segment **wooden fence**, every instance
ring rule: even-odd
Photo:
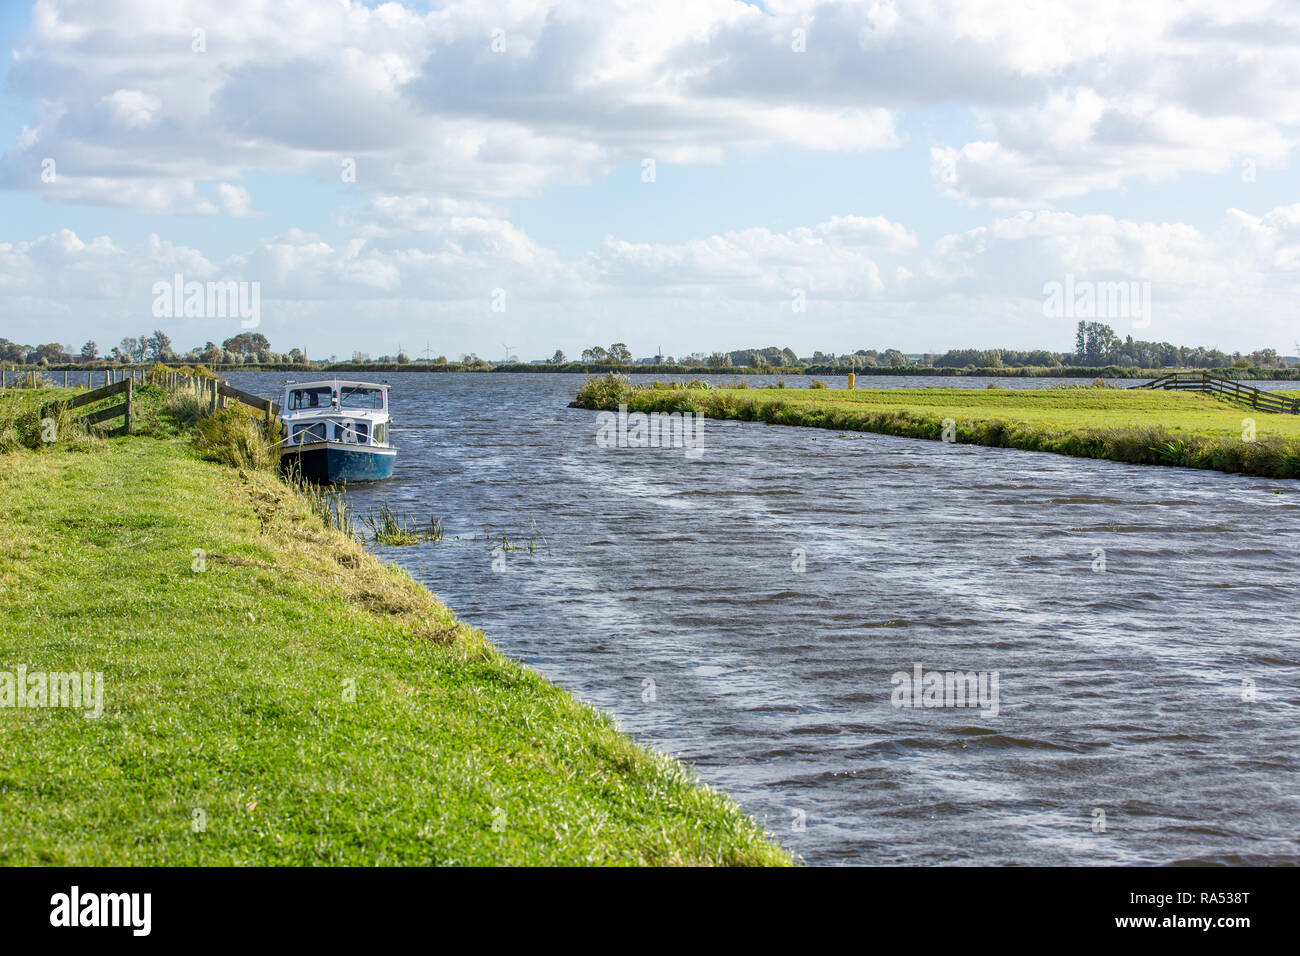
[[[11,368],[0,370],[0,387],[17,387],[21,386],[36,387],[38,375],[55,385],[59,382],[58,375],[62,375],[62,384],[64,388],[72,387],[69,376],[74,375],[79,379],[85,375],[87,388],[93,388],[95,379],[101,378],[105,386],[131,379],[143,383],[146,379],[146,370],[138,368],[120,368],[88,369],[84,371],[71,372],[65,369],[60,372]]]
[[[120,404],[96,411],[79,419],[84,425],[94,425],[120,417],[124,419],[123,425],[113,430],[110,434],[130,434],[133,378],[126,378],[118,382],[85,392],[71,398],[48,403],[41,408],[42,417],[50,415],[62,409],[73,409],[92,404],[119,394],[124,395],[124,401]]]
[[[1279,413],[1300,414],[1300,400],[1283,397],[1277,393],[1263,390],[1237,381],[1202,372],[1168,373],[1152,381],[1133,387],[1141,388],[1194,391],[1222,396],[1260,410]]]
[[[240,403],[262,412],[269,435],[280,409],[277,403],[234,387],[219,379],[190,376],[179,372],[167,371],[154,374],[153,378],[165,387],[174,390],[184,389],[193,391],[202,403],[213,413],[228,406],[228,400]]]
[[[174,371],[163,371],[144,376],[144,380],[154,382],[171,391],[189,391],[212,415],[235,401],[262,412],[268,436],[274,433],[275,420],[279,413],[278,404],[234,387],[219,379],[193,376]],[[125,395],[123,402],[91,413],[77,420],[86,425],[94,425],[120,417],[124,420],[121,427],[111,430],[111,434],[130,434],[135,375],[127,375],[101,387],[81,393],[71,398],[53,401],[42,407],[42,417],[63,409],[69,410],[87,406],[119,394]]]

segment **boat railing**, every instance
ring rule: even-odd
[[[336,436],[339,431],[352,437],[352,443],[360,445],[372,445],[378,447],[385,447],[379,443],[373,441],[373,429],[369,429],[369,434],[365,437],[356,429],[354,421],[343,418],[326,417],[310,418],[311,425],[322,424],[334,424]],[[326,437],[315,437],[310,434],[310,426],[302,428],[296,435],[290,431],[285,438],[275,444],[299,445],[332,440]],[[347,442],[348,438],[340,439]]]

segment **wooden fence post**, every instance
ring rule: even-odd
[[[125,408],[123,432],[127,435],[131,435],[132,401],[132,391],[133,383],[131,379],[128,379],[125,394]]]

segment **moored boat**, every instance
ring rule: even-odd
[[[352,381],[330,380],[287,384],[280,414],[285,434],[281,447],[281,468],[287,471],[295,471],[308,480],[325,483],[344,483],[374,481],[388,477],[392,473],[397,450],[389,444],[390,417],[388,399],[389,385]]]

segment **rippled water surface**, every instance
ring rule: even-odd
[[[377,551],[405,567],[506,651],[614,716],[633,736],[693,764],[703,779],[731,793],[790,849],[811,863],[1036,863],[1300,862],[1300,614],[1295,597],[1300,564],[1300,484],[852,433],[710,421],[699,461],[671,449],[601,449],[595,443],[595,413],[568,408],[580,376],[389,373],[399,458],[393,479],[349,491],[363,513],[385,503],[412,516],[445,518],[445,541]],[[893,674],[935,670],[998,673],[998,716],[973,708],[897,708]],[[504,572],[494,572],[486,532],[538,545],[508,554]],[[238,386],[276,398],[283,373],[232,374]],[[982,385],[973,379],[858,379],[863,386]],[[1043,387],[1053,379],[1001,379],[1004,387]]]

